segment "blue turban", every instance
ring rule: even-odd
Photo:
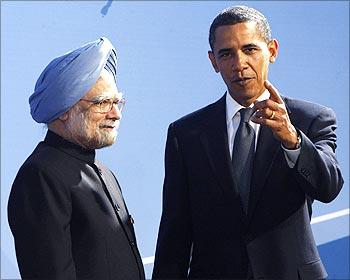
[[[40,75],[36,83],[34,93],[30,96],[29,101],[32,116],[35,121],[39,123],[44,123],[48,124],[66,112],[84,96],[94,85],[100,76],[102,69],[105,69],[113,75],[116,82],[116,70],[117,66],[116,51],[110,41],[107,38],[103,37],[98,40],[88,43],[81,47],[56,58],[50,62]]]

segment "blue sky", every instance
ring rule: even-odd
[[[335,109],[338,119],[338,158],[342,166],[345,182],[344,188],[340,196],[330,204],[314,203],[315,216],[348,208],[349,202],[349,2],[345,1],[255,1],[43,1],[1,1],[1,250],[2,278],[18,278],[12,235],[8,228],[6,207],[11,184],[20,166],[36,145],[45,135],[45,127],[32,121],[29,113],[28,98],[41,71],[53,58],[101,36],[107,36],[116,47],[118,54],[118,86],[124,93],[127,101],[117,141],[115,146],[98,151],[98,157],[118,175],[129,210],[135,218],[137,238],[142,257],[153,256],[160,217],[164,150],[167,127],[173,121],[220,98],[225,93],[225,87],[219,75],[214,72],[207,57],[209,25],[218,12],[229,6],[244,4],[259,9],[269,19],[273,35],[280,43],[279,55],[275,64],[270,67],[270,79],[282,94],[323,104]],[[315,234],[318,244],[348,235],[348,219],[333,225],[327,224],[315,226]],[[146,272],[150,274],[151,266],[146,266]]]

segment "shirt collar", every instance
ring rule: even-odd
[[[238,111],[242,108],[245,108],[241,105],[235,100],[232,97],[227,90],[226,95],[226,119],[228,124],[233,118]],[[270,96],[270,94],[267,89],[257,98],[257,101],[260,101],[268,99]],[[251,104],[251,106],[252,108],[253,104]]]
[[[90,150],[86,149],[63,138],[50,130],[49,129],[45,138],[44,143],[48,144],[48,145],[56,148],[67,154],[68,154],[78,159],[86,162],[90,164],[93,164],[95,160],[95,150]]]

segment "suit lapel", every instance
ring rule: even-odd
[[[271,167],[274,159],[281,144],[274,138],[272,133],[270,129],[261,125],[260,129],[260,133],[258,138],[257,149],[255,153],[252,180],[250,194],[249,206],[248,213],[249,219],[254,211],[257,202],[260,196],[266,180],[271,170]]]
[[[232,204],[232,200],[236,200],[240,202],[238,190],[237,186],[233,178],[231,158],[229,152],[226,119],[226,100],[224,95],[220,100],[213,104],[205,123],[201,134],[200,135],[200,139],[208,158],[210,165],[216,176],[225,198],[229,200]],[[245,214],[240,204],[240,206],[241,216],[245,222]]]
[[[261,195],[267,178],[270,174],[272,165],[278,153],[281,149],[281,142],[275,139],[270,128],[264,126],[260,126],[260,131],[258,139],[257,148],[255,154],[253,172],[250,194],[248,213],[249,220],[252,216],[256,207],[256,205]],[[291,118],[291,113],[286,104],[288,114]]]

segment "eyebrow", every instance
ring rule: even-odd
[[[250,48],[254,47],[255,48],[261,49],[260,48],[257,44],[252,43],[248,43],[250,44],[243,45],[242,49]],[[217,53],[219,55],[223,53],[229,52],[234,48],[224,48],[220,49]]]
[[[257,44],[251,43],[249,44],[247,44],[242,47],[245,48],[250,48],[254,47],[255,48],[259,48],[260,50],[260,48]]]
[[[232,48],[222,48],[224,49],[220,49],[217,54],[220,55],[220,54],[228,52],[232,50]]]
[[[99,102],[103,100],[108,99],[118,100],[118,101],[122,99],[123,99],[123,94],[120,92],[117,93],[121,93],[121,97],[120,98],[113,96],[114,97],[109,97],[105,95],[100,95],[95,97],[90,100],[94,101]]]

